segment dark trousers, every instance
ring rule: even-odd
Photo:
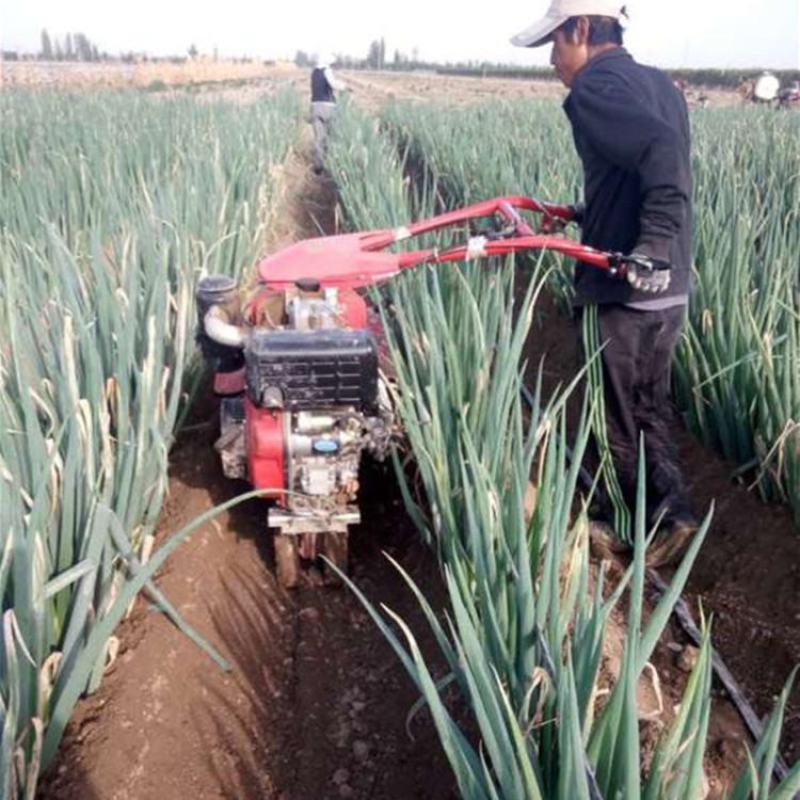
[[[674,439],[675,412],[670,399],[671,364],[674,350],[686,318],[685,305],[657,311],[641,311],[618,305],[599,305],[598,310],[599,339],[605,346],[601,356],[608,442],[623,497],[631,512],[635,511],[636,503],[640,433],[644,435],[646,461],[648,522],[652,525],[663,512],[663,525],[692,519],[686,486],[679,464],[677,448]]]

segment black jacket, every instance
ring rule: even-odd
[[[324,68],[317,67],[312,70],[311,77],[311,102],[335,102],[334,91],[326,78]]]
[[[688,296],[691,274],[691,196],[690,131],[686,104],[681,93],[661,70],[637,64],[624,48],[619,47],[596,56],[577,74],[563,107],[572,125],[575,144],[584,168],[585,211],[582,223],[582,242],[600,249],[625,253],[635,252],[672,262],[671,288],[656,298]],[[613,278],[589,266],[576,265],[576,303],[635,303],[654,300],[654,295],[635,291],[626,281]]]

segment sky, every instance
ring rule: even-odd
[[[389,57],[398,49],[410,56],[415,49],[420,58],[439,61],[485,60],[508,63],[539,65],[548,63],[549,47],[530,50],[515,48],[507,40],[546,12],[549,0],[503,0],[496,10],[491,2],[471,0],[329,0],[227,0],[219,3],[183,0],[137,0],[123,3],[112,0],[0,0],[0,43],[5,50],[38,51],[43,27],[58,37],[70,32],[82,32],[102,50],[112,53],[135,51],[156,55],[185,54],[191,44],[209,55],[216,49],[221,56],[249,56],[261,59],[293,58],[296,51],[342,53],[365,57],[370,41],[384,36]],[[629,0],[626,44],[639,60],[665,67],[774,68],[800,68],[800,0]]]

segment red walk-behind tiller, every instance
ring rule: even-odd
[[[382,359],[380,319],[360,292],[419,264],[439,264],[533,250],[553,250],[618,275],[634,260],[638,268],[653,269],[653,265],[630,257],[600,252],[561,236],[535,232],[520,215],[521,210],[543,215],[542,231],[554,231],[573,217],[572,208],[519,196],[488,201],[400,228],[302,240],[259,263],[259,285],[245,302],[234,280],[225,276],[205,276],[198,285],[199,345],[215,373],[214,390],[221,399],[221,434],[216,444],[226,477],[244,479],[276,500],[268,515],[268,526],[276,528],[275,549],[279,580],[288,587],[298,583],[301,559],[313,559],[321,552],[342,570],[347,570],[348,526],[361,522],[357,500],[360,457],[365,449],[381,460],[387,451],[394,424],[392,407],[380,363]],[[442,249],[390,252],[387,247],[412,237],[490,217],[492,224],[483,235],[469,237],[466,243]]]

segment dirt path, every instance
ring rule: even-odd
[[[452,782],[433,729],[423,713],[413,724],[415,742],[405,732],[406,714],[418,696],[397,659],[350,591],[306,586],[288,594],[276,584],[271,537],[267,534],[265,505],[256,501],[237,508],[203,528],[173,556],[158,583],[185,616],[232,662],[233,670],[225,674],[160,615],[147,610],[143,601],[121,631],[122,651],[98,694],[82,704],[68,730],[59,761],[40,794],[51,800],[204,800],[214,798],[297,800],[323,800],[327,798],[444,800],[450,796]],[[363,524],[353,533],[352,577],[371,600],[388,604],[422,632],[426,626],[401,578],[382,553],[389,552],[436,598],[438,573],[403,511],[390,468],[372,464],[365,469]],[[159,524],[163,538],[202,512],[247,488],[224,479],[212,447],[215,432],[213,404],[195,411],[196,427],[185,435],[172,452],[170,495]],[[311,179],[305,164],[298,160],[290,169],[284,201],[290,213],[272,229],[275,240],[313,234],[332,225],[331,187]]]
[[[714,642],[732,672],[741,683],[759,715],[767,714],[793,668],[800,663],[800,540],[788,509],[762,504],[755,493],[729,479],[735,466],[712,456],[684,432],[680,440],[684,462],[690,465],[691,492],[698,508],[706,508],[715,501],[714,522],[708,539],[691,574],[689,585],[695,604],[701,602],[706,610],[714,613]],[[800,758],[800,686],[795,685],[785,723],[783,752],[790,766]]]

